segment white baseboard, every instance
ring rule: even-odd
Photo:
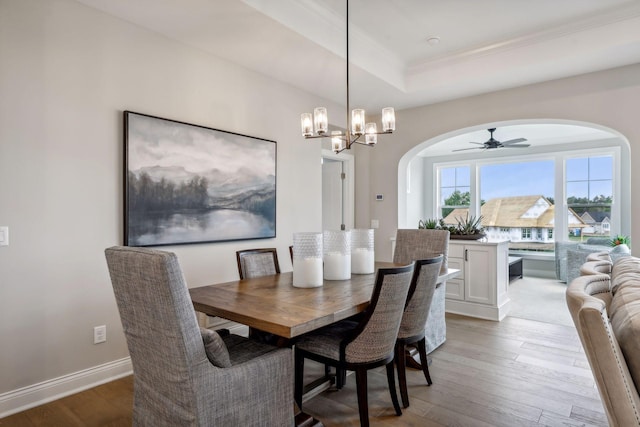
[[[13,414],[96,386],[132,374],[131,359],[127,357],[63,376],[4,393],[0,394],[0,419]]]
[[[496,321],[500,321],[504,319],[508,313],[510,308],[510,300],[508,299],[499,306],[491,306],[463,301],[459,301],[447,299],[445,302],[445,312],[489,320]]]

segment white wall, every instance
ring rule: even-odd
[[[122,110],[129,110],[277,141],[277,235],[276,239],[165,247],[177,253],[190,287],[237,279],[235,251],[240,248],[274,246],[278,248],[283,271],[292,269],[287,255],[293,231],[321,231],[321,183],[320,142],[303,141],[299,128],[299,114],[321,104],[335,108],[329,101],[314,99],[310,95],[68,0],[0,0],[0,226],[10,227],[10,246],[0,248],[0,393],[12,391],[128,356],[103,254],[104,248],[122,243],[123,131]],[[107,343],[93,346],[93,326],[107,325]]]
[[[621,177],[631,184],[631,200],[622,211],[622,223],[631,224],[630,232],[632,241],[640,242],[640,227],[635,227],[633,212],[640,212],[640,197],[635,189],[640,188],[640,174],[635,171],[640,163],[640,128],[638,124],[638,112],[640,108],[640,64],[502,91],[397,112],[397,128],[393,135],[389,135],[371,151],[369,166],[371,172],[369,182],[371,193],[385,193],[384,202],[369,201],[369,217],[379,219],[380,227],[376,236],[376,259],[381,260],[390,260],[391,248],[390,238],[394,236],[399,222],[397,205],[407,205],[406,194],[398,194],[398,180],[403,178],[406,168],[406,159],[419,151],[416,147],[426,141],[459,129],[491,123],[515,120],[537,120],[541,121],[566,120],[597,124],[619,132],[630,142],[630,159],[622,159],[631,162],[630,175]],[[632,248],[635,255],[640,249],[640,243]],[[357,176],[358,185],[361,177]]]

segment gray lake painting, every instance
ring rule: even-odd
[[[131,246],[148,246],[268,238],[275,237],[276,181],[276,142],[125,111],[125,129],[127,188],[125,204],[125,244]]]

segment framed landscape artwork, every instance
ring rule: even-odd
[[[125,166],[124,229],[124,244],[130,246],[154,246],[253,239],[272,238],[276,236],[276,142],[272,141],[133,112],[124,111]]]

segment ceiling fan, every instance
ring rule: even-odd
[[[480,145],[479,147],[475,147],[469,148],[452,150],[453,152],[460,151],[470,150],[475,149],[485,149],[508,148],[525,148],[530,146],[530,144],[526,144],[514,145],[528,140],[524,138],[518,138],[505,141],[501,142],[493,138],[493,132],[497,129],[495,128],[486,129],[490,132],[490,139],[483,143],[475,142],[468,142],[472,144]]]

